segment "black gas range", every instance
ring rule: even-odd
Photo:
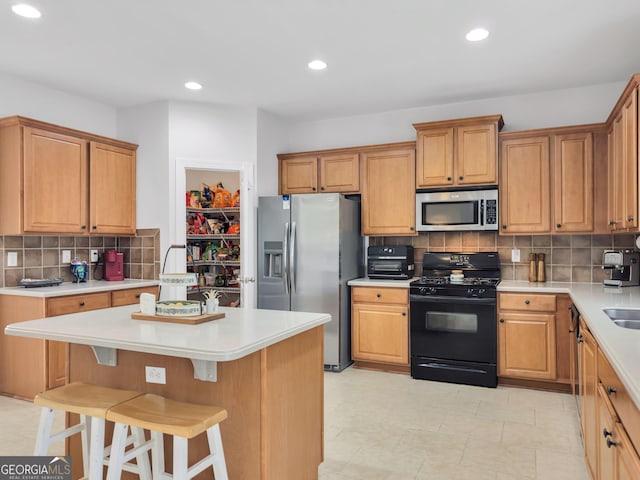
[[[496,288],[500,281],[500,266],[497,252],[467,253],[440,252],[423,254],[423,277],[410,284],[411,360],[411,375],[416,378],[493,387],[497,386],[497,334],[496,317],[497,311]]]

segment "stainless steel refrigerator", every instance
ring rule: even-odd
[[[359,200],[348,199],[340,194],[327,193],[260,197],[258,207],[258,308],[329,313],[332,317],[331,323],[325,324],[324,361],[326,370],[340,371],[351,363],[350,332],[350,297],[346,282],[362,274],[362,241],[360,235]]]

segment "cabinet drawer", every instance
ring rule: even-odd
[[[352,302],[357,303],[377,303],[408,304],[408,288],[387,288],[365,287],[352,287]]]
[[[499,299],[499,309],[504,310],[532,311],[551,312],[556,312],[556,295],[529,294],[521,293],[501,293]]]
[[[132,289],[121,290],[111,291],[111,306],[114,307],[134,304],[139,303],[140,294],[145,293],[149,293],[155,295],[157,298],[158,291],[158,287],[144,287]]]
[[[47,304],[47,317],[54,316],[106,308],[110,307],[110,292],[99,293],[80,295],[67,296],[48,299]]]

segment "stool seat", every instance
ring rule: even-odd
[[[190,439],[206,431],[212,426],[221,422],[227,418],[227,410],[220,407],[179,402],[153,394],[144,394],[108,409],[106,420],[131,425],[158,432]]]
[[[105,421],[108,411],[112,407],[142,395],[138,392],[105,387],[77,382],[40,393],[34,399],[34,404],[41,407],[41,414],[34,455],[46,455],[50,445],[76,434],[81,434],[83,474],[90,480],[103,480],[103,465],[107,460],[110,448],[104,446]],[[133,441],[136,452],[137,464],[123,463],[122,468],[138,474],[141,480],[151,480],[150,462],[147,453],[140,448],[146,443],[143,428],[132,429],[132,436],[125,438],[125,442]],[[78,414],[80,418],[80,422],[55,434],[52,431],[53,416],[54,410]]]
[[[150,430],[151,445],[144,444],[132,452],[151,450],[153,480],[173,479],[178,480],[190,480],[211,466],[216,480],[228,480],[219,424],[227,418],[227,412],[224,408],[206,405],[185,403],[169,399],[153,394],[144,394],[108,409],[106,419],[115,423],[107,480],[120,480],[123,463],[133,454],[125,451],[125,437],[129,428],[138,428]],[[188,440],[206,432],[209,454],[189,467]],[[173,476],[164,471],[164,445],[163,438],[164,434],[173,436]]]
[[[40,393],[34,398],[34,404],[56,410],[60,410],[104,419],[108,410],[118,404],[134,398],[141,395],[139,392],[109,388],[95,385],[85,384],[81,382],[74,382],[67,385]]]

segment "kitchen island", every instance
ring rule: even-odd
[[[131,305],[10,324],[5,330],[7,334],[69,343],[69,382],[78,381],[157,394],[181,401],[222,406],[228,410],[229,416],[221,425],[223,441],[230,478],[272,480],[289,479],[316,479],[323,456],[323,325],[331,320],[328,314],[221,308],[225,318],[196,325],[188,325],[130,319],[139,306]],[[145,366],[166,368],[166,384],[146,383]],[[189,444],[195,455],[200,455],[207,449],[205,437],[201,436]],[[70,442],[71,455],[79,454],[78,442]]]

